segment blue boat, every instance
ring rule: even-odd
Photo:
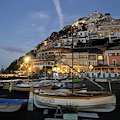
[[[22,105],[28,102],[28,100],[26,99],[10,99],[4,98],[0,98],[0,112],[14,112],[20,109]]]

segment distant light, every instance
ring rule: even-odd
[[[55,69],[60,70],[60,68],[58,67]]]
[[[44,41],[44,46],[48,45],[47,44],[47,41]]]
[[[25,65],[21,64],[20,66],[23,67]]]
[[[26,57],[25,60],[27,62],[31,59],[28,57]]]
[[[103,60],[103,56],[98,56],[98,60]]]
[[[93,65],[91,65],[89,67],[91,71],[93,69]]]
[[[29,67],[29,71],[33,70],[31,69],[33,68]]]
[[[53,73],[53,77],[55,78],[58,77],[58,73]]]

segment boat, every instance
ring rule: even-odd
[[[3,88],[4,84],[2,83],[0,83],[0,88]]]
[[[30,91],[30,86],[33,84],[16,84],[18,85],[13,84],[12,86],[12,90],[19,91]],[[34,90],[37,89],[51,89],[51,85],[38,84],[36,85],[37,84],[33,85]]]
[[[116,102],[116,98],[114,93],[98,92],[99,93],[90,92],[92,93],[87,92],[82,94],[83,93],[78,94],[67,92],[58,91],[54,90],[47,90],[43,91],[43,90],[40,92],[33,92],[34,96],[34,105],[39,108],[42,108],[57,109],[59,106],[65,108],[66,106],[69,107],[75,108],[76,111],[80,111],[95,112],[110,112],[114,110],[115,108]]]
[[[27,79],[27,76],[19,76],[15,74],[0,74],[0,80],[8,80],[21,79]]]
[[[0,98],[0,112],[14,112],[20,109],[22,105],[28,102],[28,100],[26,99],[10,99],[4,98]]]
[[[37,89],[51,89],[51,87],[52,81],[50,80],[41,79],[37,79],[35,80],[31,81],[33,80],[25,82],[21,81],[16,81],[18,82],[11,83],[10,88],[11,86],[10,90],[11,92],[11,89],[17,91],[30,91],[30,86],[33,85],[34,90]]]

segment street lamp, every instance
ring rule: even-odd
[[[24,60],[26,61],[24,62],[26,65],[26,74],[28,75],[29,70],[30,71],[31,71],[28,67],[28,62],[30,61],[30,57],[27,56],[27,58],[26,56]],[[28,68],[28,71],[27,70]]]
[[[90,71],[94,68],[93,65],[90,65],[89,67]]]
[[[31,72],[32,68],[30,66],[29,68],[29,72]]]
[[[28,62],[30,59],[30,57],[26,57],[25,60],[25,62]]]
[[[103,56],[98,56],[98,60],[103,60]]]

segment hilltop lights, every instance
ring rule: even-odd
[[[61,69],[58,67],[54,67],[53,66],[52,71],[59,71]]]
[[[28,62],[30,59],[30,57],[26,57],[25,60],[25,62]]]

